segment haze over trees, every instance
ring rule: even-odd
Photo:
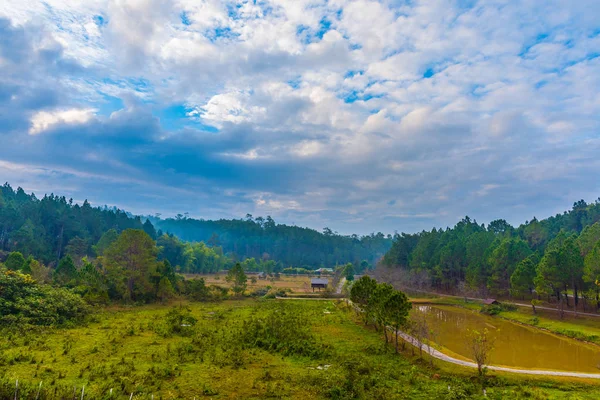
[[[542,220],[534,219],[514,228],[504,220],[495,220],[486,226],[466,217],[451,228],[396,235],[391,250],[384,256],[383,264],[403,272],[402,279],[407,286],[418,288],[431,288],[450,292],[467,291],[483,296],[513,296],[518,298],[543,296],[555,299],[560,310],[577,305],[582,301],[584,308],[592,304],[598,305],[600,286],[600,199],[589,205],[582,200],[575,203],[570,211]]]
[[[312,229],[278,224],[270,217],[253,217],[249,215],[245,219],[209,221],[192,219],[179,215],[175,218],[163,220],[153,217],[148,219],[135,216],[116,208],[102,207],[92,207],[87,200],[80,205],[63,196],[47,195],[40,199],[20,188],[15,190],[7,183],[0,187],[0,252],[18,252],[25,258],[31,256],[45,265],[56,266],[63,257],[69,255],[77,268],[81,267],[83,258],[101,257],[118,235],[128,229],[140,230],[156,241],[159,259],[169,261],[174,268],[183,273],[211,273],[227,268],[240,261],[245,270],[273,272],[289,267],[312,269],[353,263],[358,271],[374,266],[391,246],[392,238],[379,233],[360,237],[356,235],[342,236],[325,227],[322,233]],[[9,263],[23,261],[16,258]]]
[[[187,218],[181,215],[175,218],[163,219],[151,219],[155,225],[163,231],[172,233],[181,239],[190,242],[203,242],[211,246],[220,246],[226,254],[234,254],[239,261],[250,257],[258,260],[266,257],[284,264],[313,269],[352,262],[358,268],[363,260],[373,266],[391,247],[392,238],[381,233],[362,236],[354,235],[346,236],[338,234],[325,227],[321,233],[313,229],[276,223],[270,216],[256,218],[248,214],[245,219],[221,220],[212,221]]]

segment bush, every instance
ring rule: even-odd
[[[278,303],[273,305],[265,317],[254,317],[244,323],[240,332],[243,337],[243,341],[247,346],[256,347],[272,352],[280,353],[287,356],[291,355],[304,356],[312,358],[319,358],[328,354],[330,350],[328,346],[318,342],[310,328],[310,322],[303,313],[284,304]]]
[[[174,334],[182,336],[188,336],[192,335],[197,319],[191,314],[191,310],[187,307],[181,307],[174,307],[166,314],[165,318],[166,332],[170,334]]]
[[[254,297],[254,298],[266,296],[269,291],[269,288],[267,287],[260,287],[258,288],[257,288],[251,292],[250,293],[250,297]]]
[[[513,304],[509,303],[501,303],[499,304],[483,305],[480,311],[481,313],[493,316],[505,311],[515,311],[517,310],[517,306]]]
[[[265,299],[274,299],[277,297],[286,297],[287,293],[286,289],[283,289],[271,288],[264,296]]]
[[[36,283],[30,276],[14,271],[0,269],[0,324],[6,325],[21,324],[62,326],[80,322],[89,314],[90,308],[81,297],[70,290],[63,288],[56,288]]]

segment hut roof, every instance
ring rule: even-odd
[[[497,300],[492,298],[488,298],[483,301],[484,304],[489,305],[494,304],[499,302]]]

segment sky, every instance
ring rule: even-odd
[[[178,213],[205,219],[271,215],[278,222],[347,233],[410,232],[453,225],[466,215],[483,223],[502,217],[515,225],[568,210],[576,200],[595,201],[600,195],[600,11],[597,0],[426,0],[325,0],[234,1],[222,0],[48,0],[44,1],[4,0],[0,4],[0,179],[38,194],[55,193],[97,205],[114,205],[134,213],[172,216]]]

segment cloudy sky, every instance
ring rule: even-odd
[[[569,208],[578,198],[592,201],[600,196],[600,9],[596,0],[408,0],[402,1],[328,0],[230,1],[222,0],[3,0],[0,5],[0,179],[41,195],[52,192],[99,205],[116,205],[136,213],[161,213],[165,216],[188,212],[190,216],[208,218],[270,215],[280,222],[356,233],[406,231],[451,225],[466,214],[482,223],[501,217],[517,224],[535,216],[542,218]]]

